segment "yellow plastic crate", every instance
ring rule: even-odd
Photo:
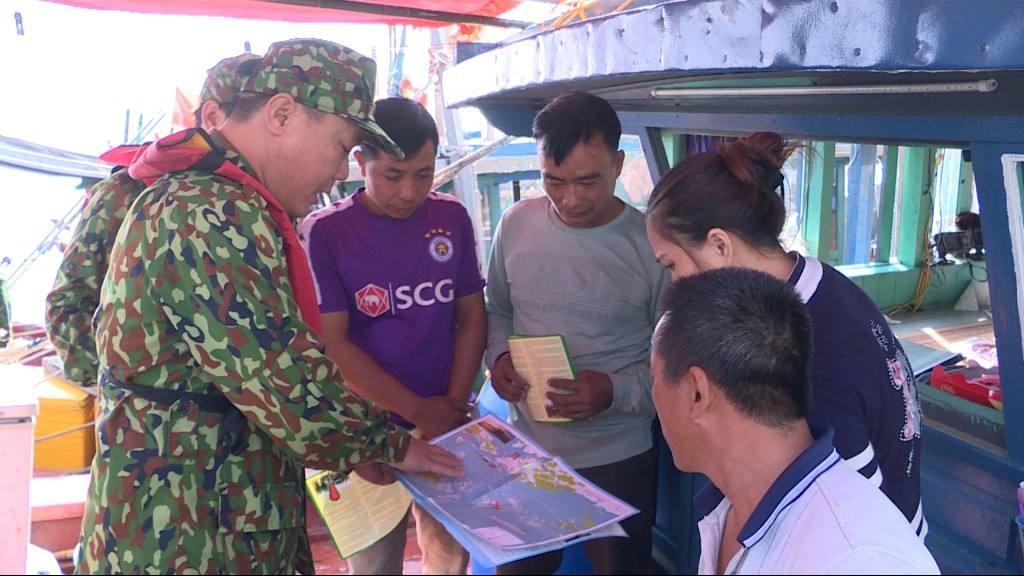
[[[46,373],[42,367],[16,364],[1,364],[0,369],[0,385],[12,378],[29,381],[33,385],[39,401],[39,411],[34,431],[35,442],[34,468],[48,470],[80,470],[90,466],[96,450],[95,426],[86,426],[95,420],[95,398],[77,386],[58,376]],[[43,439],[75,428],[79,429],[55,437]]]

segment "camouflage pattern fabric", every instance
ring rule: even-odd
[[[272,43],[259,66],[244,91],[268,94],[286,93],[302,104],[329,114],[342,116],[363,128],[374,145],[397,159],[404,159],[404,153],[375,121],[373,114],[376,67],[375,61],[342,45],[318,39],[296,39]]]
[[[107,270],[107,260],[116,234],[131,204],[145,187],[143,183],[130,178],[126,169],[118,168],[111,176],[91,188],[88,202],[67,247],[53,287],[46,300],[46,329],[50,339],[63,362],[65,379],[83,386],[97,386],[97,356],[91,320],[99,303],[100,288]],[[212,100],[223,104],[233,102],[249,77],[240,75],[239,66],[243,63],[262,59],[257,55],[246,53],[223,59],[209,69],[200,94],[200,102]],[[138,152],[139,146],[121,146],[126,151]],[[128,158],[118,158],[127,164]]]
[[[223,59],[207,71],[207,78],[202,87],[199,97],[200,102],[213,101],[223,104],[233,103],[249,77],[239,72],[239,66],[246,62],[260,60],[260,57],[251,53],[245,53],[240,55]]]
[[[91,319],[99,304],[100,288],[107,270],[107,263],[115,236],[132,203],[141,193],[145,186],[142,182],[130,178],[126,169],[121,168],[93,187],[79,221],[66,248],[53,288],[46,298],[46,327],[48,335],[63,363],[65,379],[83,386],[95,386],[97,382],[97,354]]]
[[[12,326],[11,321],[10,300],[5,278],[0,273],[0,348],[5,347],[9,342],[11,338]]]
[[[248,446],[234,455],[224,443],[222,414],[201,411],[189,400],[161,405],[113,386],[100,386],[97,454],[93,463],[76,573],[159,573],[276,574],[311,573],[313,568],[305,526],[304,468],[347,470],[362,462],[402,460],[409,444],[408,433],[389,424],[389,412],[350,393],[314,332],[301,319],[288,278],[281,241],[265,200],[254,190],[208,172],[192,170],[161,176],[133,205],[116,238],[96,320],[99,363],[117,379],[140,386],[225,397],[243,413]],[[227,158],[251,174],[252,170],[236,152]]]

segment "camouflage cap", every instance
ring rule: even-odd
[[[244,87],[249,78],[248,75],[240,73],[239,68],[245,62],[260,60],[260,56],[248,52],[240,55],[223,59],[208,70],[208,75],[200,93],[200,102],[213,101],[223,104],[234,102],[240,92]]]
[[[368,133],[370,143],[396,158],[403,159],[404,154],[375,121],[373,113],[376,72],[376,63],[370,58],[337,43],[316,39],[295,39],[272,43],[244,91],[268,94],[288,93],[300,103],[324,112],[341,116],[361,127]]]

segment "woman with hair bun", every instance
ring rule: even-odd
[[[659,262],[672,273],[673,280],[715,268],[736,266],[760,270],[790,284],[808,308],[813,324],[812,405],[808,420],[812,425],[833,427],[835,448],[845,461],[876,485],[894,502],[923,540],[927,532],[920,499],[921,412],[916,384],[906,355],[877,306],[857,285],[827,264],[784,248],[778,240],[785,221],[783,164],[798,146],[771,132],[760,132],[718,145],[718,150],[689,156],[670,169],[655,186],[647,205],[647,234]]]

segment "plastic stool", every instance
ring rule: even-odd
[[[490,379],[487,379],[483,385],[477,397],[477,405],[481,416],[491,413],[505,422],[508,416],[508,411],[507,402],[499,397],[491,385]]]

